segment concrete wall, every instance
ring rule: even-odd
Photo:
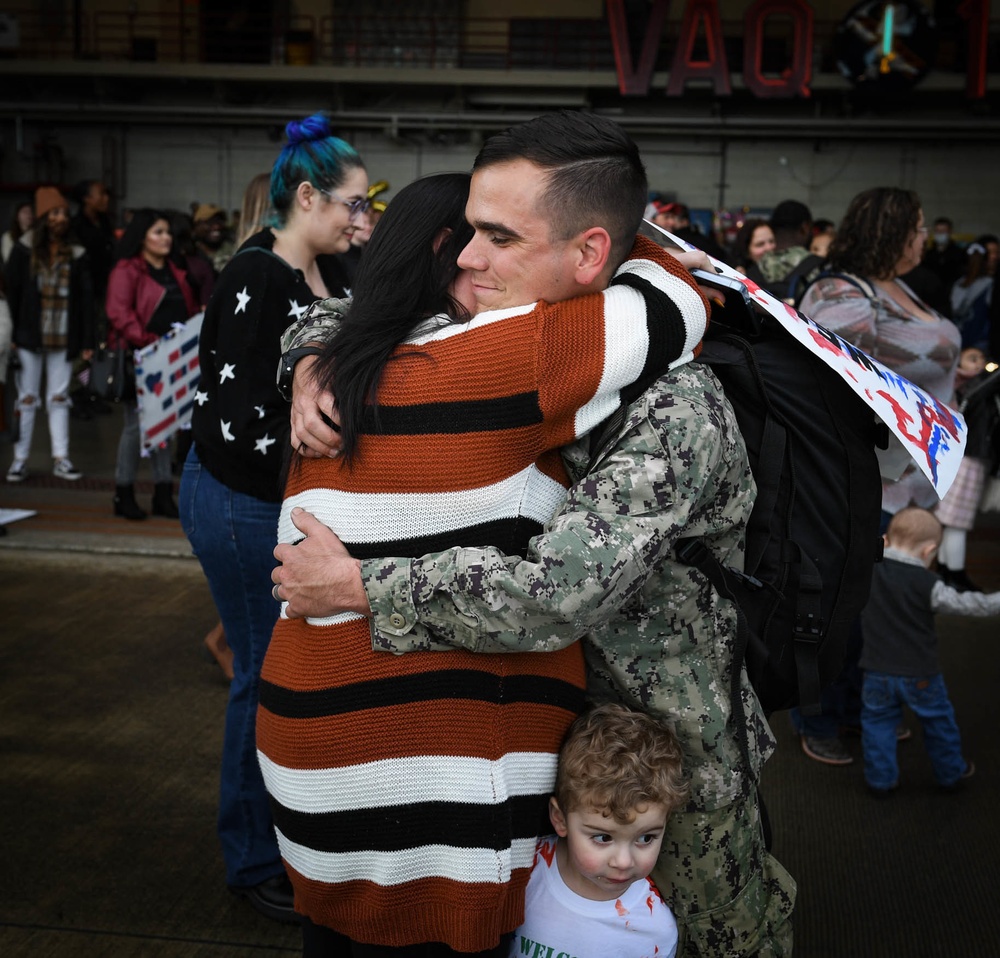
[[[853,195],[869,186],[893,185],[916,189],[921,194],[928,220],[940,215],[951,215],[960,234],[1000,230],[1000,213],[991,184],[995,175],[995,147],[948,143],[860,142],[737,141],[724,148],[709,139],[640,141],[652,189],[672,193],[692,207],[767,208],[788,197],[804,201],[817,216],[837,220]],[[186,209],[191,201],[212,202],[231,210],[239,207],[245,186],[256,173],[270,169],[282,146],[263,130],[248,128],[173,128],[67,127],[54,137],[64,156],[62,182],[67,186],[88,176],[114,179],[110,156],[116,156],[120,173],[115,183],[119,207],[148,205]],[[436,171],[469,169],[477,146],[400,142],[380,133],[360,133],[351,139],[366,161],[371,180],[386,179],[397,190],[415,177]],[[26,122],[19,142],[10,121],[0,123],[0,184],[28,184],[44,177],[35,161],[17,151],[18,142],[30,150],[42,131]],[[0,193],[0,224],[6,225],[16,192]]]

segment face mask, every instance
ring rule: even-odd
[[[933,242],[940,247],[946,246],[950,240],[950,233],[943,233],[935,232],[933,235]]]

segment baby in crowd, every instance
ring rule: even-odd
[[[951,791],[974,774],[974,765],[963,757],[959,730],[943,678],[934,623],[934,613],[986,616],[1000,614],[1000,593],[960,592],[930,570],[942,538],[942,527],[935,515],[923,509],[909,506],[894,515],[886,531],[884,561],[875,565],[870,599],[862,614],[863,647],[860,664],[864,671],[861,714],[865,780],[872,794],[882,798],[898,787],[897,734],[903,705],[908,705],[922,726],[925,746],[938,784]]]
[[[579,717],[571,727],[560,753],[555,795],[550,799],[550,818],[556,834],[539,840],[525,901],[525,922],[515,933],[509,956],[590,958],[673,958],[677,943],[677,926],[673,915],[648,876],[658,858],[669,814],[686,800],[689,788],[682,775],[682,753],[673,732],[646,714],[611,704],[598,707]]]

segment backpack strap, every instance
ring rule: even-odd
[[[792,542],[786,542],[786,547],[794,547],[797,561],[792,567],[798,570],[798,582],[795,588],[795,613],[793,629],[793,643],[800,711],[804,715],[819,715],[821,711],[821,696],[822,688],[819,670],[819,645],[824,633],[824,623],[822,617],[821,599],[823,587],[822,577],[812,558]]]
[[[783,587],[786,596],[794,596],[793,643],[800,711],[807,715],[819,714],[821,687],[819,668],[819,644],[823,635],[821,600],[823,585],[822,577],[813,559],[792,540],[786,538],[781,542],[782,562],[788,570],[788,577]],[[744,582],[760,582],[753,575],[758,569],[770,535],[775,527],[774,516],[780,496],[782,471],[786,468],[787,430],[773,410],[763,378],[752,352],[747,350],[747,362],[766,405],[754,480],[757,487],[757,497],[747,526]],[[794,472],[791,477],[791,497],[795,495]],[[761,647],[767,655],[765,642],[758,640]]]
[[[589,462],[587,470],[588,474],[591,472],[609,450],[611,440],[617,438],[624,424],[627,415],[628,407],[623,404],[590,431],[588,436]]]
[[[738,584],[742,582],[752,589],[762,588],[764,584],[732,567],[724,568],[700,537],[685,537],[677,540],[675,552],[679,561],[695,568],[702,573],[719,595],[729,600],[736,611],[737,627],[732,664],[729,693],[731,717],[735,727],[737,741],[748,770],[752,766],[746,717],[742,699],[741,675],[744,667],[748,668],[748,677],[752,687],[766,663],[768,653],[766,648],[750,626],[736,595]],[[747,655],[752,648],[754,655]],[[752,667],[754,674],[749,674]]]
[[[825,279],[831,278],[843,280],[863,292],[865,297],[874,303],[879,299],[873,285],[865,279],[857,275],[844,272],[830,270],[822,272],[816,277],[803,289],[798,301],[801,301],[812,286]]]
[[[787,447],[787,431],[776,415],[768,394],[761,371],[749,343],[737,336],[728,336],[728,341],[736,346],[745,358],[746,366],[753,378],[757,394],[763,402],[766,410],[763,420],[759,454],[757,458],[758,467],[753,476],[757,491],[754,506],[748,521],[746,538],[747,550],[744,560],[744,569],[752,575],[757,572],[773,526],[773,518],[780,495],[781,475],[785,466]]]
[[[816,254],[810,254],[796,265],[786,276],[784,280],[786,287],[786,301],[791,300],[793,305],[797,306],[812,281],[808,278],[813,274],[818,274],[812,278],[817,278],[827,258]]]

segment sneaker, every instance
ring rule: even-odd
[[[68,458],[62,458],[55,461],[53,469],[53,474],[55,477],[70,481],[74,481],[78,480],[82,477],[82,473],[76,469]]]
[[[971,761],[967,761],[967,766],[965,770],[959,777],[957,781],[949,785],[941,785],[942,791],[951,792],[959,791],[964,786],[964,782],[974,776],[975,772],[975,764]]]
[[[804,753],[809,757],[818,762],[834,766],[845,766],[853,763],[853,757],[848,753],[840,738],[824,739],[803,735],[801,739],[801,746]]]
[[[22,482],[28,478],[28,470],[26,461],[23,460],[19,461],[15,460],[7,471],[6,477],[6,481],[12,483]]]

